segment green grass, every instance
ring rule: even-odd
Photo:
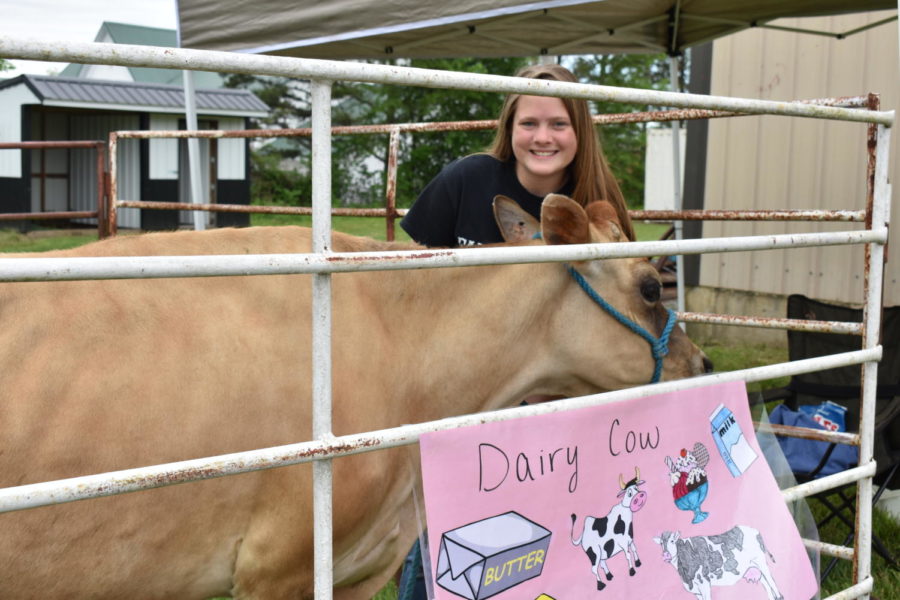
[[[890,567],[882,557],[872,549],[872,571],[874,578],[873,600],[893,600],[900,599],[900,570]],[[900,559],[900,524],[887,513],[876,508],[873,513],[873,531],[882,541],[894,557]],[[821,590],[821,598],[832,595],[852,584],[852,565],[850,561],[838,560],[835,570],[829,576]],[[837,519],[833,519],[818,531],[821,541],[842,546],[850,530]],[[815,520],[820,521],[828,514],[824,505],[814,499],[807,499]],[[822,571],[831,560],[831,557],[821,556]],[[839,498],[832,494],[831,499],[833,503],[839,502]],[[855,490],[851,489],[849,493],[854,494]]]
[[[788,358],[787,348],[764,345],[729,345],[705,344],[702,349],[713,362],[716,371],[723,372],[787,362]],[[773,388],[782,387],[788,383],[789,376],[775,379],[758,382],[751,382],[746,386],[749,394]]]
[[[8,229],[1,229],[0,234],[0,252],[40,252],[72,248],[98,240],[96,233],[83,232],[47,231],[38,231],[27,235]]]
[[[669,228],[669,224],[651,223],[638,222],[636,220],[633,224],[637,241],[655,241],[661,238]]]

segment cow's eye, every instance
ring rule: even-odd
[[[641,284],[640,289],[643,299],[649,303],[654,304],[660,300],[661,294],[661,285],[658,280],[650,278],[645,278]]]

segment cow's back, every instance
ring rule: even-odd
[[[0,362],[5,381],[0,391],[0,486],[4,487],[310,440],[310,279],[309,275],[3,284],[0,288]],[[230,592],[236,562],[265,561],[267,536],[286,537],[292,546],[304,547],[307,527],[294,524],[311,519],[308,465],[108,498],[0,515],[0,597],[191,597]],[[52,255],[61,256],[127,256],[309,252],[309,231],[297,227],[161,234],[116,239]],[[336,245],[363,249],[381,244],[336,236]],[[298,588],[306,587],[305,557],[297,554]],[[372,466],[370,476],[377,477],[381,458],[356,457],[355,462]],[[351,507],[338,532],[365,518]],[[358,286],[342,292],[343,302],[359,305]],[[179,574],[161,582],[156,571]],[[389,494],[391,482],[386,476],[381,493]],[[336,465],[336,479],[348,467]],[[113,581],[128,580],[128,590]]]

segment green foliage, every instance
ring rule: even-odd
[[[281,164],[287,160],[280,154],[263,150],[251,153],[251,196],[253,204],[262,205],[295,206],[311,206],[311,178],[299,170],[288,165]]]
[[[574,57],[564,63],[582,82],[610,86],[662,90],[669,89],[667,57],[662,54],[630,55],[594,55]],[[610,165],[618,180],[626,200],[631,208],[643,207],[644,173],[647,124],[607,124],[599,127],[601,142]],[[608,114],[654,110],[660,108],[610,102],[594,102],[594,114]]]
[[[335,125],[368,123],[379,124],[495,119],[504,100],[501,94],[400,86],[343,83],[335,86],[335,95],[343,99],[335,106],[333,120]],[[462,156],[483,150],[492,139],[492,131],[482,132],[451,132],[408,135],[401,139],[397,187],[398,206],[408,206],[431,179],[448,163]],[[386,136],[345,136],[334,139],[334,154],[340,157],[340,164],[335,164],[335,195],[355,204],[382,204],[386,185],[384,166],[387,162],[388,140]],[[498,59],[443,59],[413,60],[405,63],[413,67],[451,71],[513,75],[526,61],[516,58]]]
[[[13,65],[8,61],[1,58],[0,59],[0,72],[8,71],[9,70],[13,70]]]
[[[350,125],[491,119],[496,118],[503,101],[503,95],[413,87],[338,82],[333,87],[332,122],[333,126]],[[333,139],[332,193],[338,205],[383,205],[386,186],[385,166],[388,158],[388,136],[372,134],[337,136]],[[459,157],[485,149],[492,136],[492,132],[451,132],[409,135],[401,139],[397,188],[398,206],[408,206],[421,190],[446,164]],[[306,82],[284,78],[231,75],[226,85],[253,90],[271,108],[271,116],[257,126],[269,128],[308,127],[310,112],[308,91]],[[493,59],[415,60],[402,63],[409,66],[442,70],[511,75],[527,62],[523,58]],[[309,138],[283,138],[273,145],[283,158],[298,159],[301,166],[309,166]],[[254,161],[254,176],[275,177],[272,166],[278,163]],[[271,195],[284,181],[263,184],[260,189]],[[254,196],[255,201],[262,203],[263,197]],[[285,198],[291,194],[275,194]]]
[[[503,94],[344,82],[336,82],[332,91],[332,122],[334,126],[493,119],[498,116],[503,100]],[[389,137],[382,134],[336,136],[333,140],[333,162],[332,185],[336,205],[383,206]],[[408,134],[401,139],[396,197],[399,206],[409,206],[425,186],[445,165],[458,158],[484,149],[492,139],[493,131]],[[564,62],[583,82],[651,89],[668,89],[668,68],[665,55],[592,55],[567,58]],[[285,78],[230,75],[228,85],[252,90],[271,107],[271,116],[257,125],[268,128],[305,127],[309,125],[310,110],[308,82]],[[645,124],[604,125],[599,133],[608,159],[631,206],[642,206],[646,133]],[[451,71],[511,75],[531,60],[519,58],[494,59],[433,59],[389,62],[414,67]],[[283,138],[265,147],[285,158],[296,159],[308,170],[310,150],[309,138]],[[305,192],[293,194],[283,187],[290,181],[278,180],[260,185],[267,197],[307,199]],[[648,107],[605,102],[593,106],[595,113],[616,113],[644,110]],[[254,162],[254,177],[277,178],[272,163]],[[309,187],[304,177],[299,177],[295,184],[304,188]],[[253,196],[258,203],[265,198]]]

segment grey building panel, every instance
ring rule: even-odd
[[[184,106],[184,94],[179,86],[156,84],[150,84],[45,76],[22,75],[44,101],[77,102],[127,106],[150,106],[162,108],[180,108]],[[198,110],[215,110],[245,112],[268,112],[268,106],[247,90],[205,90],[201,89],[196,92]]]

